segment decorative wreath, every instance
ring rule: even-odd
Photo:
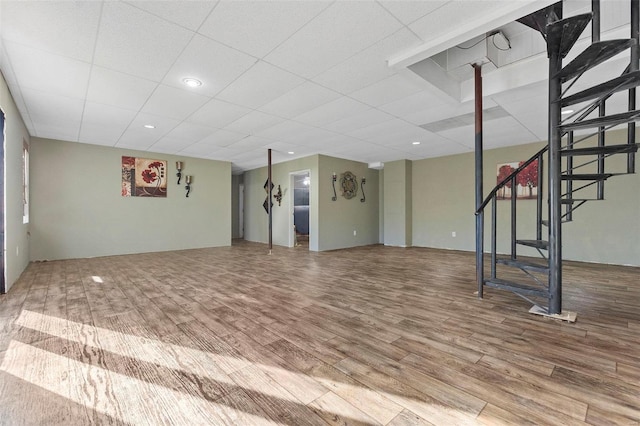
[[[342,189],[342,194],[345,198],[350,199],[357,195],[358,187],[357,179],[355,175],[349,171],[348,171],[341,174],[340,184]]]

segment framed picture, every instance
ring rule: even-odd
[[[122,197],[167,197],[167,161],[124,156],[122,156]]]
[[[497,200],[510,199],[513,190],[517,191],[515,196],[519,199],[536,199],[538,192],[538,175],[539,171],[537,159],[530,164],[516,176],[516,188],[512,188],[513,181],[509,181],[497,192]],[[520,162],[504,163],[497,165],[497,184],[506,178],[523,164],[524,160]]]

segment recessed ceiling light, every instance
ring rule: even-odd
[[[296,152],[291,151],[288,152],[289,155],[292,155]]]
[[[564,110],[560,113],[564,115],[566,114],[570,114],[574,112],[574,110],[570,109],[566,109],[568,110]]]
[[[154,129],[155,127],[155,126],[150,124],[146,124],[142,127],[149,129]]]
[[[185,85],[186,85],[193,88],[198,87],[202,85],[202,83],[200,80],[193,78],[185,78],[182,80]]]
[[[411,143],[414,145],[419,145],[422,143],[418,141],[415,141]]]

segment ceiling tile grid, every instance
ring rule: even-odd
[[[422,80],[410,79],[404,69],[390,68],[388,60],[419,50],[435,39],[468,31],[471,25],[480,26],[513,9],[508,0],[356,1],[144,1],[58,1],[46,2],[0,1],[0,66],[18,108],[31,134],[41,137],[231,161],[234,173],[266,164],[265,149],[272,148],[277,161],[318,153],[367,162],[427,158],[470,151],[475,137],[467,124],[432,134],[420,126],[472,113],[474,104],[447,97]],[[534,141],[546,137],[545,77],[538,84],[506,89],[483,99],[485,108],[501,107],[508,116],[485,122],[486,147],[499,147]],[[504,54],[515,58],[538,49],[537,35],[517,23],[509,23],[504,31],[513,35],[514,51]],[[629,21],[618,2],[603,2],[603,25],[619,31]],[[584,10],[584,2],[568,2],[567,10]],[[196,78],[202,85],[187,88],[184,78]],[[459,29],[455,22],[466,22],[465,29]],[[535,0],[518,0],[532,5]]]

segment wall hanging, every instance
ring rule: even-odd
[[[191,191],[192,177],[191,175],[187,175],[185,176],[185,180],[186,186],[185,184],[186,193],[186,197],[189,197],[190,191]]]
[[[283,195],[280,184],[279,186],[278,184],[278,189],[276,194],[272,196],[276,199],[277,203],[278,201],[278,206],[281,206],[281,202],[283,197]]]
[[[366,200],[365,192],[364,191],[364,187],[363,187],[366,182],[366,178],[364,176],[361,181],[361,185],[360,185],[362,192],[362,198],[359,200],[364,203]]]
[[[167,161],[139,158],[126,156],[122,156],[122,187],[121,192],[123,197],[167,197]]]
[[[264,186],[263,186],[267,195],[264,201],[263,206],[263,207],[268,215],[269,213],[269,201],[270,203],[269,196],[269,180],[268,178],[265,182]],[[271,182],[271,188],[270,188],[272,191],[275,185]],[[273,203],[271,200],[271,207],[273,207]]]
[[[508,182],[498,191],[497,196],[498,200],[510,199],[512,191],[515,190],[517,199],[536,199],[538,190],[538,159],[531,163],[520,173],[516,177],[515,181],[515,188],[511,188],[514,184],[512,180]],[[510,175],[514,171],[524,163],[522,160],[521,162],[503,163],[497,165],[497,182],[499,183]]]
[[[335,183],[337,179],[337,176],[335,172],[332,175],[332,182],[333,194],[332,201],[336,201],[337,200],[337,196],[335,188]]]
[[[183,162],[179,161],[177,161],[176,164],[177,173],[176,175],[178,179],[177,180],[177,184],[180,185],[182,174],[181,172],[183,168]]]
[[[340,183],[343,197],[350,199],[356,196],[358,187],[357,178],[351,171],[347,171],[341,174]]]

